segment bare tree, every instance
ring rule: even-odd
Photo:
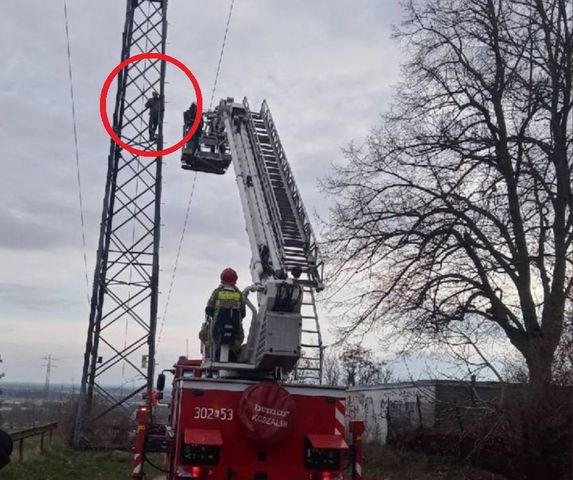
[[[573,386],[573,319],[570,315],[564,322],[563,333],[559,344],[555,352],[555,358],[552,367],[552,379],[553,383],[563,386]],[[509,358],[504,363],[503,376],[505,381],[517,383],[526,383],[529,381],[527,365],[523,359]]]
[[[345,346],[341,353],[339,367],[342,374],[342,383],[346,386],[351,387],[356,386],[375,385],[384,383],[388,383],[393,380],[393,370],[387,366],[386,362],[379,359],[375,358],[372,351],[358,344],[354,345],[349,345]]]
[[[357,344],[346,344],[341,347],[332,348],[324,355],[323,370],[323,383],[327,385],[351,387],[355,386],[376,385],[392,382],[396,380],[393,369],[384,361],[375,357],[373,351]]]
[[[338,386],[342,385],[342,373],[341,368],[340,361],[337,355],[330,352],[328,352],[324,355],[323,366],[323,384],[333,386]]]
[[[407,18],[398,33],[409,56],[393,107],[363,147],[351,146],[346,153],[347,160],[324,185],[336,200],[327,225],[326,242],[336,284],[350,287],[355,295],[346,299],[355,315],[349,331],[367,329],[376,324],[393,324],[416,339],[440,339],[441,333],[459,322],[472,321],[494,326],[523,356],[528,367],[531,405],[542,405],[551,379],[551,369],[562,334],[566,308],[573,292],[573,142],[571,122],[573,66],[572,0],[428,0],[406,4]]]
[[[552,378],[555,383],[561,385],[573,386],[573,313],[570,312],[564,323],[563,333],[559,345],[556,350],[555,357],[552,369]]]

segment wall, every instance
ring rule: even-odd
[[[435,416],[434,411],[435,385],[415,384],[409,382],[390,384],[380,386],[348,389],[347,400],[348,418],[365,420],[366,431],[363,438],[367,442],[386,443],[389,431],[388,417],[390,421],[390,430],[405,432],[414,431],[419,428],[421,423],[425,428],[434,426]]]

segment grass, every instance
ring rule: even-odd
[[[132,459],[130,453],[121,453],[85,451],[75,451],[56,443],[48,447],[44,455],[29,453],[25,462],[19,462],[14,459],[0,474],[1,480],[126,480],[130,478]],[[459,464],[454,457],[433,456],[397,449],[392,447],[376,448],[369,447],[365,450],[364,473],[363,480],[504,480],[501,476]],[[159,474],[148,465],[145,470],[150,479],[156,478]],[[154,456],[154,463],[161,464],[160,456]]]
[[[109,452],[74,451],[59,445],[55,445],[49,448],[44,455],[39,455],[34,458],[20,462],[16,461],[13,454],[13,461],[0,472],[1,480],[78,480],[82,479],[91,480],[103,479],[108,480],[125,480],[129,478],[132,459],[129,455],[119,457]]]
[[[363,480],[504,480],[503,477],[478,469],[462,465],[453,457],[427,455],[386,446],[382,448],[374,448],[370,447],[365,450],[364,471]]]

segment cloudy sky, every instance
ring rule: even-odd
[[[87,305],[67,65],[63,0],[25,0],[5,3],[0,22],[0,143],[4,150],[0,180],[0,349],[7,381],[42,381],[41,357],[50,354],[60,359],[52,376],[55,383],[79,382],[89,309]],[[252,109],[267,99],[308,212],[325,215],[329,205],[317,188],[318,179],[328,174],[332,162],[341,161],[341,148],[353,140],[361,141],[387,106],[399,74],[400,50],[391,36],[391,25],[400,21],[399,0],[236,0],[220,76],[215,98],[248,96]],[[223,177],[199,174],[174,290],[166,317],[158,355],[161,368],[168,367],[185,349],[188,338],[190,355],[198,354],[197,334],[206,298],[216,285],[221,268],[232,265],[239,271],[239,284],[248,284],[249,247],[232,169]],[[92,278],[107,163],[109,140],[99,119],[98,102],[100,89],[106,76],[119,61],[125,6],[124,0],[68,0],[68,5],[86,229],[88,269]],[[184,62],[195,74],[208,102],[213,83],[230,0],[170,0],[168,53]],[[163,215],[160,314],[163,310],[193,176],[180,169],[178,153],[164,158]],[[187,81],[178,73],[168,67],[165,126],[166,145],[179,141],[181,113],[193,97]],[[334,321],[322,308],[323,328],[327,331]]]

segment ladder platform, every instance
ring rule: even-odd
[[[181,164],[182,169],[221,175],[225,173],[229,166],[232,160],[231,155],[227,154],[214,153],[210,152],[197,152],[192,156],[188,150],[184,149],[182,151]]]

